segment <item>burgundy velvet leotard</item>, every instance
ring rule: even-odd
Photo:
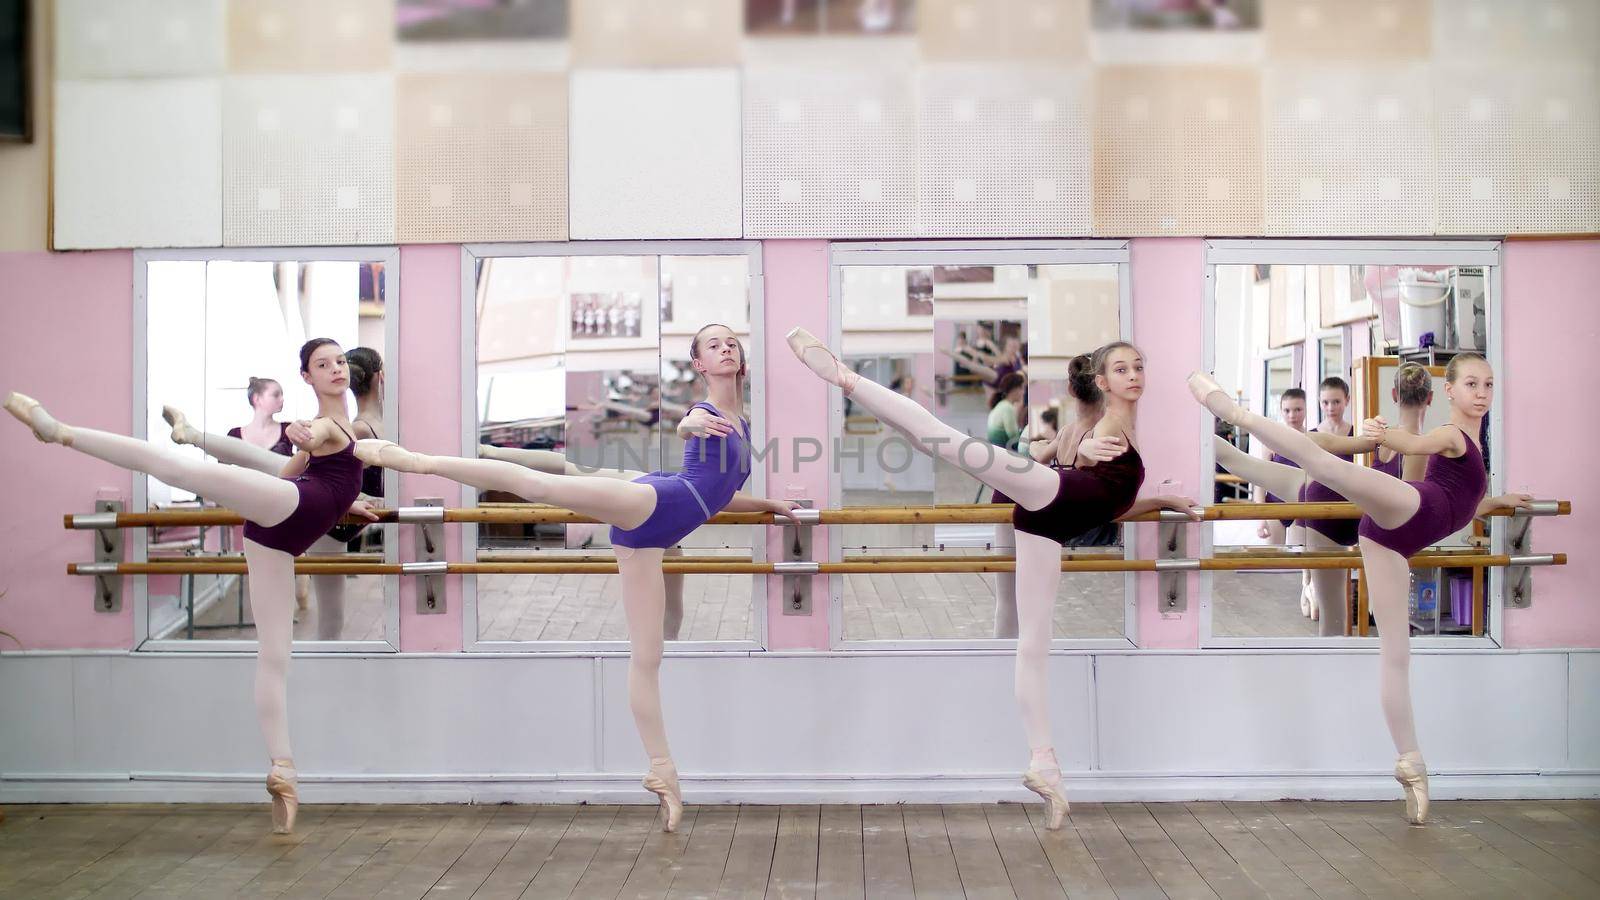
[[[1058,468],[1059,486],[1055,497],[1041,509],[1030,511],[1019,505],[1013,511],[1013,526],[1019,531],[1047,538],[1063,544],[1084,533],[1115,520],[1133,505],[1144,477],[1144,467],[1137,451],[1129,441],[1128,449],[1114,459],[1085,468]]]

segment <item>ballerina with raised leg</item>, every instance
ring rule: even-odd
[[[1307,435],[1237,406],[1208,374],[1194,372],[1188,380],[1193,397],[1220,419],[1253,434],[1274,450],[1292,459],[1309,477],[1348,498],[1364,512],[1358,527],[1359,545],[1380,640],[1380,691],[1385,720],[1399,756],[1394,773],[1405,794],[1407,821],[1422,825],[1428,812],[1427,772],[1416,736],[1409,683],[1408,558],[1469,524],[1481,510],[1488,477],[1476,437],[1493,397],[1494,377],[1489,364],[1478,354],[1464,353],[1453,357],[1445,375],[1451,422],[1420,436],[1389,427],[1381,417],[1363,421],[1360,436],[1401,454],[1429,456],[1425,479],[1413,483],[1330,454]]]
[[[246,519],[244,548],[248,573],[250,602],[258,639],[254,699],[270,763],[266,786],[271,797],[274,833],[292,833],[298,806],[296,773],[289,741],[286,682],[292,637],[294,559],[351,509],[359,493],[361,470],[349,424],[345,420],[344,396],[348,379],[343,351],[331,339],[313,339],[300,348],[301,375],[316,392],[321,416],[307,423],[295,423],[286,432],[298,451],[281,465],[281,477],[242,467],[196,460],[172,448],[116,434],[60,423],[32,398],[13,392],[6,397],[4,409],[29,426],[40,441],[60,444],[131,471],[142,472],[233,509]]]
[[[1125,515],[1160,509],[1178,509],[1197,521],[1201,512],[1187,497],[1163,496],[1136,499],[1145,471],[1133,437],[1136,405],[1144,389],[1144,362],[1135,348],[1121,341],[1097,349],[1088,363],[1105,398],[1105,412],[1079,448],[1075,467],[1057,469],[1002,450],[951,427],[915,401],[849,370],[813,335],[797,327],[786,336],[790,347],[804,365],[906,437],[919,449],[952,463],[1005,495],[1016,505],[1012,521],[1015,533],[1018,636],[1015,689],[1031,753],[1023,784],[1048,803],[1047,827],[1059,829],[1069,809],[1054,751],[1047,702],[1047,664],[1054,605],[1059,585],[1062,543]]]
[[[552,504],[607,523],[617,557],[630,644],[629,699],[635,723],[651,763],[642,785],[659,797],[667,831],[676,830],[683,808],[676,766],[671,756],[661,708],[659,675],[664,639],[663,554],[719,511],[766,512],[792,517],[794,502],[756,498],[737,490],[748,479],[750,463],[749,426],[743,415],[743,382],[747,371],[742,347],[729,327],[709,324],[698,331],[689,345],[692,366],[707,385],[708,400],[694,405],[679,427],[691,436],[685,446],[682,473],[652,472],[631,479],[567,473],[562,459],[562,475],[503,460],[425,455],[385,441],[360,441],[355,452],[364,462],[413,473],[438,475],[484,490],[504,491],[535,502]],[[556,460],[545,458],[552,469]]]

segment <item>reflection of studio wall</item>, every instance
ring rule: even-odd
[[[393,0],[279,4],[186,0],[149,17],[115,0],[73,0],[56,8],[56,46],[38,54],[40,81],[53,92],[33,146],[0,147],[0,164],[26,218],[13,227],[6,246],[41,247],[47,225],[38,211],[50,178],[42,147],[53,152],[53,245],[61,248],[316,244],[655,237],[1446,234],[1571,233],[1600,229],[1600,102],[1592,50],[1600,44],[1600,11],[1590,3],[1484,4],[1444,0],[1353,4],[1338,15],[1300,0],[1262,2],[1259,29],[1222,35],[1093,31],[1087,3],[1007,4],[975,15],[972,3],[923,3],[908,29],[823,36],[778,53],[763,35],[740,36],[744,11],[730,0],[669,6],[595,0],[576,4],[568,22],[520,41],[454,43],[425,35],[395,38]],[[1014,31],[1063,35],[1024,52]]]

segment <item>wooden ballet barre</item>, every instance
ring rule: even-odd
[[[757,562],[739,559],[725,562],[662,563],[662,571],[671,574],[732,574],[777,575],[990,573],[1015,571],[1014,560],[1003,558],[973,561],[947,558],[918,558],[897,562],[847,560],[840,562]],[[365,562],[311,562],[299,558],[295,570],[319,574],[422,575],[561,574],[617,574],[616,562],[421,562],[396,564]],[[1132,559],[1062,559],[1062,572],[1237,571],[1267,569],[1357,569],[1362,565],[1359,555],[1311,556],[1298,555],[1160,560]],[[69,563],[68,575],[246,574],[246,564],[242,561],[195,561],[188,565],[165,563]],[[1412,567],[1443,566],[1463,568],[1566,565],[1565,553],[1514,556],[1502,554],[1424,553],[1410,558]]]
[[[910,507],[852,507],[828,510],[797,508],[793,514],[801,525],[892,524],[1009,524],[1013,507],[1006,504],[971,504],[965,505]],[[529,504],[507,504],[466,508],[408,507],[373,509],[380,523],[424,524],[435,523],[520,524],[601,524],[597,520],[557,507]],[[214,510],[167,510],[147,512],[68,514],[63,518],[66,529],[91,529],[243,525],[244,519],[233,511],[218,508]],[[1204,506],[1203,520],[1307,519],[1312,520],[1357,519],[1362,512],[1352,503],[1237,503]],[[1485,514],[1494,517],[1530,517],[1570,515],[1571,501],[1534,501],[1527,509],[1497,508]],[[710,518],[708,525],[785,525],[786,518],[769,512],[721,513]],[[1189,522],[1186,515],[1169,509],[1119,518],[1120,522]],[[369,520],[348,516],[341,521],[347,524],[370,524]]]

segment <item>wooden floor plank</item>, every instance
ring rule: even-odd
[[[629,805],[621,808],[613,819],[595,854],[573,891],[573,897],[614,897],[619,893],[636,865],[648,837],[657,826],[659,809],[651,805]]]
[[[332,850],[302,875],[280,895],[285,900],[320,900],[327,897],[382,849],[388,842],[399,825],[413,813],[400,813],[377,806],[368,806],[363,808],[368,814],[348,839]]]
[[[1181,804],[1171,803],[1145,804],[1146,811],[1214,892],[1221,897],[1263,898],[1269,893],[1252,879],[1240,861],[1236,860]],[[1302,896],[1311,896],[1309,889],[1296,890],[1298,878],[1290,886],[1292,892]]]
[[[694,831],[667,893],[667,898],[699,898],[713,896],[726,868],[739,813],[738,806],[712,806],[700,808]]]
[[[858,805],[842,806],[822,806],[819,818],[819,847],[817,896],[831,898],[864,898],[864,869],[861,809]]]
[[[1181,806],[1238,864],[1252,882],[1272,897],[1300,898],[1321,897],[1342,900],[1364,896],[1277,820],[1263,834],[1249,827],[1221,802],[1192,802]],[[1296,866],[1321,885],[1316,890],[1296,871]]]
[[[1395,843],[1366,822],[1362,814],[1343,803],[1325,801],[1309,802],[1302,801],[1299,805],[1310,814],[1319,818],[1364,855],[1382,867],[1419,897],[1443,899],[1460,895],[1462,889],[1411,853],[1401,852]],[[1393,804],[1388,802],[1366,804],[1379,808],[1372,812],[1393,814]]]
[[[766,896],[772,900],[814,900],[817,890],[818,844],[820,824],[820,806],[783,805],[780,810],[773,860]]]
[[[727,862],[717,889],[717,897],[738,898],[764,896],[772,870],[780,811],[778,806],[740,806]]]
[[[864,890],[866,898],[903,897],[913,894],[913,886],[903,810],[900,806],[871,805],[862,807]]]
[[[580,807],[550,854],[522,895],[529,898],[564,898],[570,896],[596,854],[620,808],[614,805],[586,805]]]
[[[1479,804],[1473,808],[1480,810],[1503,826],[1544,850],[1591,879],[1600,887],[1600,832],[1571,827],[1572,818],[1537,801],[1501,801],[1490,804]]]
[[[1023,805],[1008,803],[987,805],[984,809],[989,828],[1004,865],[1008,880],[1016,895],[1021,898],[1065,898],[1067,894],[1057,877]]]
[[[1370,896],[1389,897],[1409,897],[1414,895],[1405,885],[1367,856],[1319,818],[1293,800],[1261,804],[1228,804],[1244,822],[1247,815],[1254,819],[1273,818],[1282,823],[1352,884]],[[1242,810],[1248,805],[1249,811]]]
[[[467,849],[450,866],[424,896],[429,897],[454,897],[469,896],[483,885],[535,818],[537,809],[531,806],[498,805],[482,830]]]
[[[953,851],[950,845],[942,808],[938,806],[911,804],[901,809],[908,842],[908,860],[912,875],[914,891],[917,897],[948,898],[962,898],[962,887]]]
[[[947,805],[944,809],[945,823],[964,893],[967,898],[1007,898],[1014,893],[983,807],[975,805]]]
[[[1118,897],[1165,896],[1159,886],[1138,855],[1123,835],[1102,804],[1074,804],[1072,808],[1072,823],[1095,861]]]
[[[1217,895],[1144,806],[1138,803],[1105,804],[1106,810],[1167,896],[1179,900],[1215,900]]]
[[[1377,803],[1345,803],[1353,814],[1360,815],[1367,824],[1394,843],[1399,852],[1411,855],[1440,873],[1466,895],[1492,897],[1514,896],[1536,898],[1566,896],[1563,892],[1529,872],[1452,821],[1446,804],[1434,804],[1426,827],[1416,827],[1393,815],[1392,809]]]
[[[128,857],[127,864],[119,867],[116,875],[93,892],[93,896],[116,900],[135,896],[221,839],[234,823],[234,815],[223,816],[201,810],[191,809],[158,815],[146,833],[124,845]]]
[[[1027,803],[1022,807],[1056,875],[1058,881],[1070,897],[1114,897],[1115,893],[1079,834],[1069,815],[1061,828],[1054,831],[1048,829],[1048,810],[1042,803]]]
[[[1581,897],[1594,895],[1595,888],[1592,880],[1515,832],[1507,829],[1488,815],[1487,810],[1475,800],[1433,804],[1449,822],[1464,829],[1536,877],[1571,895]]]
[[[618,896],[627,900],[660,900],[667,896],[675,873],[690,843],[698,823],[699,811],[710,807],[686,806],[683,812],[676,831],[669,833],[661,830],[660,825],[655,819],[634,867]]]
[[[440,806],[415,806],[397,813],[398,821],[391,830],[385,843],[350,873],[328,896],[336,900],[355,900],[374,897],[399,876],[405,869],[440,833],[453,818],[456,811],[454,807]]]

